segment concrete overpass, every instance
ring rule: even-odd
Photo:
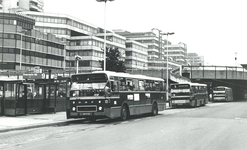
[[[210,93],[212,88],[220,85],[225,86],[231,87],[233,90],[233,95],[235,99],[247,99],[247,70],[243,67],[220,66],[182,66],[182,76],[179,74],[181,74],[180,69],[173,70],[169,67],[169,73],[168,80],[169,78],[169,83],[176,82],[191,82],[204,83],[208,85],[208,90]],[[155,70],[135,70],[128,73],[138,74],[142,74],[150,76],[162,78],[166,80],[166,69],[158,70],[153,69]]]
[[[220,66],[183,66],[182,69],[182,75],[187,78],[191,80],[191,82],[206,83],[210,88],[221,85],[231,87],[233,90],[233,95],[235,99],[246,99],[247,97],[247,70],[243,67]]]

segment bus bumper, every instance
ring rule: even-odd
[[[105,113],[103,112],[67,112],[67,119],[74,118],[92,118],[90,117],[102,118],[107,117]]]

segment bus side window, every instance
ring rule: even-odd
[[[150,81],[148,80],[146,80],[145,85],[145,91],[150,91]]]
[[[195,93],[195,87],[193,86],[191,86],[191,93]]]
[[[132,87],[133,92],[134,91],[138,91],[139,89],[138,83],[138,79],[133,79],[132,82],[133,80]]]
[[[143,80],[140,80],[139,83],[139,87],[140,91],[144,91],[145,89],[144,84],[145,84]]]
[[[151,81],[151,91],[156,91],[156,85],[155,81]]]
[[[111,81],[111,90],[114,91],[119,91],[119,86],[118,85],[119,81],[118,83],[118,78],[116,77],[115,76],[113,81]]]
[[[126,85],[126,79],[124,78],[120,78],[119,81],[119,85],[120,83],[119,87],[120,89],[118,90],[122,91],[126,91],[127,90]]]
[[[127,90],[130,91],[138,91],[138,80],[136,79],[127,79]]]
[[[154,83],[155,86],[154,91],[160,91],[160,82],[156,81]]]
[[[160,91],[164,91],[164,82],[160,81]]]

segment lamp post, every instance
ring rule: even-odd
[[[106,5],[107,1],[115,1],[113,0],[95,0],[98,2],[105,2],[104,18],[104,63],[103,70],[106,71]]]
[[[162,35],[167,35],[167,47],[166,60],[166,100],[168,100],[168,85],[169,87],[168,82],[168,35],[172,35],[176,33],[172,32],[168,32],[166,33],[162,33]]]
[[[68,41],[62,41],[62,42],[64,46],[64,59],[63,62],[64,60],[63,68],[65,72],[66,66],[66,45],[70,42]]]
[[[79,60],[83,58],[82,57],[78,55],[75,55],[76,63],[77,67],[76,65],[77,69],[76,67],[76,74],[78,74]]]

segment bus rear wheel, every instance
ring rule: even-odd
[[[151,112],[152,116],[156,116],[158,113],[158,108],[156,103],[155,102],[152,106],[152,114]]]
[[[126,105],[123,105],[121,111],[121,120],[124,121],[128,119],[128,109]]]
[[[202,106],[205,106],[206,104],[206,100],[204,99],[202,103]]]
[[[196,98],[192,104],[192,108],[193,106],[195,108],[197,105],[197,101]]]

